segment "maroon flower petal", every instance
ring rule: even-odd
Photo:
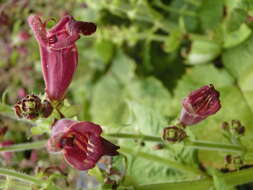
[[[54,27],[47,31],[46,29],[45,22],[44,24],[38,15],[32,15],[28,17],[28,22],[31,28],[40,47],[41,62],[43,74],[44,79],[46,87],[46,92],[49,99],[52,100],[60,101],[64,99],[67,90],[71,82],[77,67],[78,60],[78,56],[77,49],[75,43],[80,37],[80,33],[87,35],[94,33],[96,29],[95,25],[91,23],[82,22],[74,21],[73,17],[68,15],[63,17]]]
[[[72,20],[69,24],[68,28],[71,33],[82,33],[84,35],[89,35],[93,34],[96,30],[96,28],[97,28],[95,24],[90,22],[85,22]]]
[[[183,108],[181,112],[180,120],[183,125],[192,125],[197,123],[201,121],[211,115],[215,114],[221,107],[220,101],[219,98],[219,92],[215,90],[214,86],[212,85],[208,85],[200,88],[190,93],[183,101]]]
[[[86,159],[87,157],[84,151],[83,151],[77,147],[68,147],[64,148],[64,156],[66,161],[73,167],[79,170],[86,170],[91,168],[95,166],[96,162],[91,161]]]
[[[100,126],[91,122],[79,122],[71,120],[65,119],[57,121],[53,127],[52,135],[48,142],[48,151],[55,152],[62,151],[67,162],[73,167],[80,170],[86,170],[94,167],[95,165],[103,155],[109,155],[111,156],[118,155],[117,149],[119,149],[119,147],[113,144],[101,137],[102,130]]]

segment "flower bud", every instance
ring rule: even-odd
[[[44,100],[42,104],[41,111],[43,117],[46,118],[50,116],[53,110],[53,108],[51,104],[48,100]]]
[[[203,120],[209,116],[215,114],[221,107],[220,101],[219,98],[219,92],[215,90],[214,86],[212,85],[202,86],[201,88],[190,93],[182,102],[183,108],[181,112],[180,120],[181,124],[186,125],[184,126],[192,125],[196,124]]]
[[[101,136],[102,130],[100,126],[90,122],[80,122],[72,120],[66,119],[57,120],[52,129],[52,134],[48,142],[48,151],[53,152],[62,152],[64,155],[66,161],[73,167],[79,170],[87,170],[93,168],[98,161],[103,155],[107,155],[112,156],[118,155],[117,149],[119,149],[119,147],[113,144],[102,137]]]
[[[178,127],[174,126],[171,126],[164,128],[163,133],[163,140],[167,141],[168,142],[180,142],[186,138],[187,136],[184,130]]]
[[[245,131],[245,127],[243,126],[239,120],[232,120],[231,123],[231,132],[237,135],[244,135]]]
[[[66,91],[71,82],[77,66],[78,60],[78,56],[77,49],[75,43],[80,37],[80,34],[86,35],[90,35],[96,31],[96,25],[92,23],[76,21],[72,17],[68,15],[63,17],[54,27],[48,30],[46,28],[46,24],[42,22],[39,16],[35,15],[31,15],[28,19],[28,22],[33,32],[38,43],[40,48],[41,62],[43,75],[46,87],[45,91],[47,95],[50,100],[60,101],[64,99]]]

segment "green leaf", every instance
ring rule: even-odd
[[[105,126],[118,127],[122,124],[122,121],[125,116],[126,112],[126,105],[122,97],[123,95],[123,89],[121,88],[124,88],[120,82],[111,74],[107,74],[95,85],[91,101],[91,106],[90,113],[92,117],[93,121]]]
[[[240,44],[244,41],[250,36],[252,32],[250,28],[245,24],[242,24],[239,29],[233,32],[229,33],[225,33],[224,38],[224,48],[230,48],[236,46]]]
[[[201,24],[204,30],[211,30],[218,26],[219,25],[222,19],[223,13],[223,4],[224,4],[222,0],[204,0],[206,1],[202,1],[202,4],[198,13],[201,21]]]
[[[178,49],[181,43],[182,39],[182,37],[183,33],[181,31],[177,30],[173,30],[170,34],[165,42],[165,46],[164,47],[165,51],[169,53],[174,51]]]
[[[213,60],[214,59],[220,55],[221,51],[221,46],[213,41],[203,40],[195,40],[192,42],[192,46],[190,52],[187,57],[187,63],[192,64],[197,64],[206,63]]]
[[[111,41],[107,40],[101,40],[97,42],[95,46],[97,52],[102,60],[104,60],[105,63],[107,63],[112,59],[114,52],[114,45]]]
[[[123,83],[127,83],[131,80],[132,80],[135,74],[135,63],[130,57],[126,56],[123,52],[119,50],[116,55],[114,61],[113,59],[113,64],[111,68],[111,72],[119,81]]]

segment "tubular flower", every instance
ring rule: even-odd
[[[43,75],[46,87],[45,92],[46,90],[47,95],[50,100],[54,100],[61,101],[64,97],[68,87],[70,84],[77,66],[78,58],[77,47],[76,49],[75,43],[80,37],[80,33],[84,35],[90,35],[96,31],[96,25],[92,23],[87,22],[75,21],[74,18],[68,15],[63,17],[52,29],[46,30],[46,23],[43,23],[39,16],[35,15],[31,15],[28,19],[28,22],[33,32],[38,43],[40,48],[41,62]]]
[[[119,149],[119,147],[111,143],[102,137],[101,136],[102,130],[100,126],[95,124],[91,122],[80,122],[72,120],[65,119],[61,119],[56,122],[53,127],[52,131],[52,135],[48,141],[48,152],[62,152],[64,155],[66,161],[73,167],[79,170],[87,170],[93,168],[100,158],[104,155],[108,155],[113,156],[118,155],[117,149]]]
[[[220,101],[219,98],[219,92],[215,90],[214,86],[212,85],[207,85],[190,93],[182,102],[183,108],[181,112],[180,121],[184,126],[191,125],[198,123],[206,118],[211,115],[215,114],[221,107]]]

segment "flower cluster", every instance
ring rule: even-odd
[[[32,15],[28,17],[28,22],[35,36],[40,48],[42,70],[46,88],[45,89],[48,99],[52,102],[60,102],[64,99],[67,89],[71,82],[77,66],[78,58],[77,48],[74,43],[80,38],[80,34],[87,35],[93,34],[96,30],[96,25],[89,22],[76,21],[73,17],[68,15],[63,17],[54,27],[48,30],[46,28],[46,23],[43,23],[40,17],[36,15]],[[48,142],[48,152],[63,152],[66,161],[73,167],[79,170],[85,170],[93,168],[100,158],[104,155],[114,156],[118,154],[117,150],[119,147],[111,143],[102,137],[101,136],[102,130],[100,126],[90,122],[79,122],[68,119],[62,119],[55,122],[52,127],[51,136]],[[28,99],[21,100],[15,107],[17,115],[20,117],[32,118],[37,116],[41,106],[40,100],[36,97],[34,100]]]

